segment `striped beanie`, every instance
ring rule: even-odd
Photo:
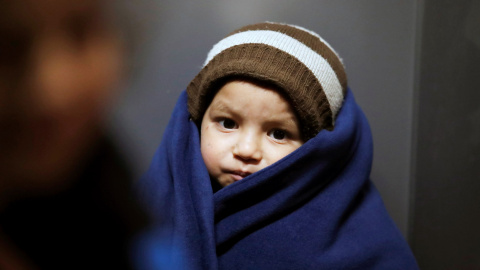
[[[315,33],[304,28],[292,25],[266,22],[243,27],[231,33],[215,45],[209,53],[202,69],[187,87],[188,101],[188,108],[193,120],[200,126],[204,113],[218,90],[227,82],[235,78],[251,79],[272,85],[288,99],[300,122],[301,133],[305,141],[316,136],[321,129],[333,130],[335,117],[342,105],[347,86],[346,74],[341,60],[331,46]]]

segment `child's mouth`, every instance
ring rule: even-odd
[[[236,182],[237,181],[238,181],[246,177],[251,174],[250,172],[240,171],[234,171],[230,172],[230,173]]]

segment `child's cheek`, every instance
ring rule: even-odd
[[[207,167],[209,173],[212,174],[214,173],[216,167],[218,167],[218,163],[217,158],[218,152],[216,148],[215,139],[215,137],[213,133],[212,135],[213,128],[208,125],[202,125],[201,146],[201,151],[202,157]]]

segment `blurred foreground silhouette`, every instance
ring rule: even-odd
[[[120,80],[124,74],[126,47],[117,23],[119,19],[114,7],[115,1],[89,0],[0,0],[0,256],[0,269],[131,269],[128,253],[129,242],[135,233],[143,229],[147,223],[146,215],[140,210],[131,189],[132,179],[128,168],[102,127],[102,120],[116,94]]]

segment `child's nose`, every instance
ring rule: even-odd
[[[233,151],[233,155],[238,158],[244,161],[249,162],[257,162],[262,159],[261,143],[259,139],[254,135],[250,134],[246,134],[240,138],[234,146]]]

